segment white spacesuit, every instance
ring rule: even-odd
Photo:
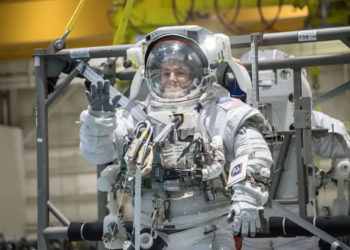
[[[262,130],[268,130],[269,126],[261,113],[237,99],[231,98],[227,90],[216,83],[215,69],[222,60],[232,60],[228,36],[216,35],[203,28],[196,26],[177,26],[158,29],[148,35],[128,52],[128,58],[139,67],[139,81],[146,81],[150,93],[147,98],[138,104],[148,114],[146,121],[137,121],[123,106],[114,112],[118,97],[110,99],[109,82],[96,82],[91,84],[90,91],[86,92],[89,108],[81,113],[80,149],[82,155],[87,161],[96,164],[115,163],[101,174],[102,178],[98,180],[99,189],[110,192],[109,212],[117,214],[116,220],[121,220],[118,210],[123,202],[114,200],[117,187],[120,187],[118,195],[129,194],[133,201],[134,224],[133,233],[135,240],[122,229],[122,224],[116,221],[113,227],[112,237],[105,232],[105,247],[113,249],[122,248],[123,240],[127,239],[123,247],[128,250],[131,245],[148,249],[234,249],[233,234],[252,235],[260,228],[259,212],[268,198],[267,188],[272,160],[270,151],[261,133]],[[227,186],[226,172],[229,172],[229,190]],[[131,183],[129,191],[125,190],[125,183]],[[137,184],[141,174],[143,183]],[[227,213],[232,223],[227,223]],[[138,187],[142,184],[142,195]],[[122,178],[123,184],[117,185]]]
[[[260,102],[271,104],[272,116],[271,124],[275,127],[276,131],[288,131],[291,127],[294,121],[293,111],[294,109],[293,103],[288,98],[293,91],[293,76],[292,69],[280,69],[276,71],[270,70],[259,70]],[[311,116],[311,125],[313,129],[324,129],[328,130],[328,134],[321,137],[314,137],[312,142],[313,153],[323,158],[338,159],[337,162],[343,160],[348,161],[350,154],[350,138],[342,122],[318,111],[312,111]],[[314,237],[305,237],[283,238],[276,238],[256,239],[248,238],[244,239],[242,250],[256,249],[267,250],[277,249],[281,250],[304,249],[318,249],[317,244],[317,239]],[[276,199],[285,200],[296,200],[298,197],[297,182],[298,184],[297,174],[295,148],[295,143],[292,138],[285,161],[283,172],[281,176],[280,184],[276,193]],[[260,50],[258,53],[259,60],[273,60],[287,58],[290,56],[281,50]],[[306,71],[303,69],[302,80],[302,96],[312,97],[312,93],[306,77]],[[297,214],[299,211],[298,204],[283,205],[291,211]],[[315,183],[310,183],[309,197],[315,199]],[[280,216],[276,211],[265,208],[265,216]],[[315,212],[315,207],[310,203],[308,206],[308,216],[316,216]],[[250,61],[250,51],[241,56],[241,60],[244,64]],[[280,147],[276,147],[273,153],[276,162]]]

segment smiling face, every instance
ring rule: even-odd
[[[187,42],[175,40],[165,40],[157,43],[151,50],[146,60],[145,73],[148,87],[153,97],[157,98],[160,100],[181,101],[191,99],[199,96],[202,90],[204,90],[201,85],[203,74],[203,72],[201,60],[194,50],[193,46]]]
[[[161,65],[160,72],[160,82],[162,87],[163,93],[163,97],[171,99],[178,98],[186,96],[189,92],[189,89],[192,82],[191,76],[191,70],[187,65],[180,61],[175,59],[171,59]]]

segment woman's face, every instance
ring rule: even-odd
[[[163,89],[163,97],[171,99],[178,98],[185,96],[189,93],[189,87],[192,82],[191,76],[191,71],[189,67],[184,63],[176,59],[171,59],[161,65],[160,72],[160,82]]]

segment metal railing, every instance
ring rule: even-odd
[[[37,150],[37,186],[38,194],[37,206],[38,222],[37,226],[38,232],[38,250],[47,250],[47,239],[54,237],[66,237],[66,227],[56,228],[49,228],[49,211],[54,215],[66,226],[69,222],[49,200],[49,167],[48,108],[69,84],[72,79],[77,76],[77,72],[69,72],[70,76],[62,83],[58,87],[53,93],[49,94],[47,88],[48,78],[57,75],[78,60],[84,60],[93,58],[116,57],[125,56],[127,49],[134,45],[118,45],[114,46],[108,46],[72,49],[65,49],[55,52],[45,49],[36,49],[34,55],[36,91]],[[311,124],[303,119],[311,116],[311,109],[310,98],[301,97],[301,68],[309,66],[340,64],[350,63],[350,53],[344,54],[309,56],[259,62],[257,55],[251,64],[245,64],[246,67],[252,70],[253,81],[255,93],[255,103],[259,102],[258,69],[269,69],[290,68],[294,69],[294,89],[296,136],[296,146],[298,158],[298,176],[299,182],[298,189],[299,197],[300,215],[306,216],[307,193],[306,168],[312,163]],[[256,33],[249,35],[230,37],[231,47],[236,48],[251,47],[252,53],[257,54],[258,46],[265,46],[334,40],[341,40],[348,45],[350,40],[350,27],[343,27],[339,28],[333,28],[264,34]],[[102,220],[105,213],[106,196],[98,193],[98,220]],[[133,76],[132,72],[118,73],[125,78],[129,78]],[[100,164],[98,168],[98,173],[104,168]],[[335,239],[327,236],[331,241]],[[103,249],[101,243],[98,248]],[[342,245],[343,249],[347,247]]]

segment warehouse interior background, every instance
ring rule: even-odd
[[[47,47],[53,40],[62,36],[66,26],[79,1],[75,0],[0,0],[0,175],[0,234],[6,241],[18,241],[22,238],[34,241],[36,237],[37,205],[37,175],[35,101],[35,81],[33,57],[34,49]],[[216,0],[210,1],[188,0],[133,0],[130,16],[126,23],[120,20],[127,1],[98,0],[100,1],[87,0],[84,5],[72,31],[67,38],[67,48],[73,48],[119,44],[132,44],[157,27],[182,24],[196,24],[210,29],[215,33],[223,33],[231,36],[260,32],[267,33],[319,28],[350,26],[350,2],[346,0],[313,0],[309,1],[297,0],[251,0],[247,1],[233,0]],[[75,80],[49,109],[50,199],[70,221],[95,221],[97,216],[96,166],[87,163],[79,154],[79,115],[87,106],[84,93],[85,87],[82,80]],[[350,64],[330,66],[312,67],[306,69],[314,98],[322,95],[350,80]],[[321,55],[349,52],[349,48],[340,41],[332,41],[278,46],[272,46],[295,56]],[[350,91],[346,91],[334,98],[318,106],[317,109],[343,122],[350,131]],[[335,191],[334,184],[330,181],[318,195],[319,209],[332,206]],[[233,55],[238,58],[249,49],[233,49]],[[314,159],[320,169],[330,163],[321,159]],[[122,37],[115,36],[120,25],[126,26]],[[128,82],[118,81],[116,86],[122,89],[128,86]],[[50,221],[52,225],[60,225],[52,215]],[[102,65],[105,61],[96,60],[95,64]],[[117,63],[117,70],[124,67]]]

